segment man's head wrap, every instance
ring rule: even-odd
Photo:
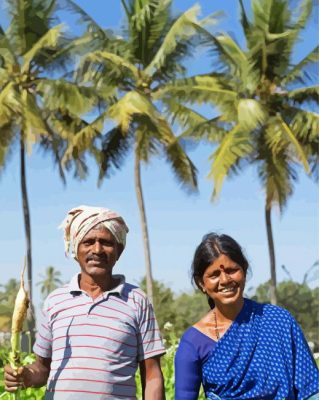
[[[64,231],[65,254],[68,255],[71,245],[72,255],[76,259],[79,244],[87,233],[98,224],[102,223],[113,235],[118,244],[122,245],[122,249],[124,249],[126,242],[126,235],[129,231],[122,217],[115,212],[106,208],[85,206],[86,205],[81,205],[70,210],[60,226]]]

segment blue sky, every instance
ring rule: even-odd
[[[189,270],[195,248],[205,233],[214,231],[231,234],[243,246],[250,261],[252,275],[246,287],[254,287],[269,279],[269,261],[264,218],[264,194],[253,169],[249,169],[243,174],[226,182],[218,203],[211,203],[212,183],[207,178],[210,165],[208,160],[212,147],[201,145],[189,153],[199,171],[199,194],[190,196],[180,189],[167,165],[161,159],[153,159],[149,165],[143,167],[142,176],[150,235],[154,277],[169,285],[176,292],[191,289]],[[71,259],[65,258],[61,231],[57,228],[69,209],[79,204],[98,205],[114,209],[123,215],[130,229],[126,249],[115,268],[115,272],[124,273],[130,282],[135,283],[144,275],[144,259],[140,224],[133,183],[133,160],[130,156],[126,161],[122,170],[117,172],[98,189],[96,183],[97,172],[95,166],[91,165],[89,178],[82,182],[76,181],[69,176],[66,188],[61,182],[51,160],[34,149],[27,159],[27,178],[32,227],[34,278],[35,283],[40,280],[39,276],[49,264],[60,270],[65,282],[78,271],[78,265]],[[301,281],[305,272],[319,257],[318,247],[319,239],[319,189],[302,171],[294,193],[282,215],[275,209],[273,215],[273,224],[277,261],[277,270],[279,282],[287,277],[281,267],[283,263],[296,281]],[[18,278],[25,251],[24,231],[19,181],[19,162],[17,154],[13,154],[0,178],[0,272],[0,284],[4,284],[11,278]],[[77,0],[78,4],[85,8],[102,26],[118,29],[122,13],[119,0]],[[203,0],[198,2],[202,7],[203,15],[218,10],[224,10],[226,15],[217,28],[231,31],[241,40],[238,18],[238,1]],[[315,46],[318,38],[313,20],[297,48],[295,58],[299,58]],[[209,59],[199,56],[189,62],[191,73],[197,73],[209,68]],[[174,1],[174,9],[181,12],[194,4],[193,0]],[[34,286],[36,305],[40,302],[39,287]],[[0,8],[0,22],[5,21],[3,8]],[[311,285],[318,285],[318,280]]]

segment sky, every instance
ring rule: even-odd
[[[264,193],[258,181],[255,170],[250,168],[240,175],[225,182],[220,198],[217,202],[211,203],[212,183],[207,177],[210,168],[209,157],[214,149],[206,144],[190,150],[189,155],[199,170],[199,194],[193,195],[184,192],[163,160],[154,158],[149,165],[142,167],[142,178],[149,229],[154,278],[166,284],[176,293],[192,290],[189,273],[194,251],[204,234],[213,231],[230,234],[242,245],[249,260],[252,272],[246,287],[251,290],[269,279],[270,273],[267,240],[264,219]],[[97,188],[97,168],[91,163],[89,178],[81,182],[75,180],[69,174],[66,187],[61,181],[51,159],[34,148],[27,158],[27,179],[32,229],[34,285],[34,297],[36,306],[41,303],[40,288],[36,285],[47,266],[53,266],[61,272],[63,281],[67,281],[80,269],[74,261],[64,256],[63,233],[58,227],[69,209],[81,204],[107,207],[115,210],[123,216],[130,230],[127,239],[127,247],[115,267],[114,273],[124,273],[129,282],[136,283],[144,276],[144,259],[142,237],[133,179],[133,157],[128,157],[123,168],[103,183],[101,187]],[[305,273],[319,257],[319,187],[300,170],[299,180],[285,210],[281,215],[276,208],[273,213],[273,229],[276,253],[278,281],[288,278],[281,265],[285,265],[294,280],[301,282]],[[0,177],[0,267],[0,284],[4,284],[11,278],[18,279],[25,252],[25,241],[20,190],[18,153],[12,155]],[[119,0],[77,0],[78,4],[88,12],[104,27],[119,29],[122,13]],[[216,29],[231,31],[241,41],[242,37],[239,27],[239,13],[237,0],[203,0],[198,2],[202,6],[202,16],[218,10],[224,10],[225,16]],[[318,38],[315,24],[318,20],[318,15],[312,21],[303,36],[303,40],[297,47],[295,58],[299,59],[316,45]],[[191,73],[199,73],[211,66],[208,58],[200,54],[188,63]],[[175,11],[182,11],[194,5],[194,0],[178,0],[173,2]],[[2,0],[0,0],[0,23],[7,23]],[[311,282],[311,287],[319,285],[317,280]]]

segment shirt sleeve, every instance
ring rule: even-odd
[[[295,370],[294,373],[294,382],[295,388],[297,392],[297,399],[300,400],[307,399],[312,396],[319,393],[319,372],[309,347],[301,329],[297,322],[292,317],[292,324],[293,342],[294,348],[293,348],[295,360],[294,365]]]
[[[199,358],[198,354],[192,343],[189,342],[182,338],[175,356],[175,400],[197,400],[201,383],[201,362]]]
[[[33,349],[34,353],[39,356],[45,358],[52,358],[52,335],[51,326],[49,322],[49,314],[47,310],[48,309],[47,302],[45,302],[44,306],[38,319],[36,339]]]
[[[139,300],[138,305],[137,317],[138,315],[138,356],[137,354],[138,361],[140,361],[160,355],[165,354],[165,349],[159,329],[152,306],[147,297],[146,296]]]

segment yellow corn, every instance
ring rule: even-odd
[[[21,366],[21,334],[24,322],[29,304],[28,294],[24,287],[24,275],[26,267],[26,260],[25,260],[23,269],[21,273],[20,280],[20,287],[16,297],[13,315],[12,319],[11,336],[11,350],[9,354],[9,361],[12,368],[16,370]],[[14,398],[17,400],[20,398],[19,391],[14,394]]]

